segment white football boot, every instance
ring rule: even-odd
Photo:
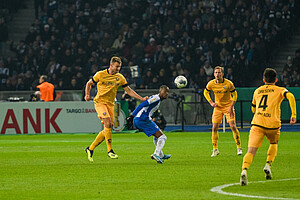
[[[263,170],[264,170],[266,179],[268,180],[272,179],[272,175],[270,166],[267,164],[266,164]]]
[[[242,170],[241,177],[240,178],[240,182],[241,186],[247,186],[248,185],[247,174],[247,170]]]
[[[218,149],[214,149],[213,151],[212,149],[212,153],[211,157],[215,157],[215,156],[219,155],[219,153]]]

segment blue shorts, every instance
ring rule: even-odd
[[[134,118],[133,123],[134,126],[139,129],[142,129],[147,136],[149,137],[154,134],[161,129],[151,120],[149,119],[141,119],[137,117],[138,118]]]

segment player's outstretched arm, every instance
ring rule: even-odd
[[[129,95],[132,97],[133,97],[142,101],[144,101],[148,99],[148,96],[144,97],[142,97],[139,95],[133,90],[128,86],[127,86],[123,88],[127,93]]]
[[[86,84],[85,91],[85,100],[88,101],[91,99],[90,94],[91,87],[93,84],[93,82],[91,78]]]
[[[289,92],[286,93],[286,97],[288,100],[290,105],[291,111],[292,115],[291,113],[290,123],[291,125],[296,123],[296,103],[295,98],[293,94]]]

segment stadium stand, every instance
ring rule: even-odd
[[[144,1],[126,0],[101,1],[93,0],[84,1],[78,0],[48,0],[43,8],[34,10],[36,19],[32,19],[32,23],[24,40],[12,42],[10,48],[15,53],[15,57],[2,57],[0,64],[0,90],[34,90],[39,76],[46,73],[57,89],[81,89],[88,78],[108,63],[109,58],[113,55],[121,56],[123,60],[123,66],[138,65],[142,79],[128,78],[136,88],[157,88],[162,84],[166,84],[173,88],[172,82],[176,75],[183,75],[187,77],[191,88],[203,88],[212,77],[210,68],[219,65],[224,66],[226,71],[226,77],[233,80],[237,87],[250,86],[256,86],[257,73],[261,74],[265,66],[269,64],[273,54],[283,43],[291,38],[297,30],[298,23],[297,4],[295,0],[260,1],[256,0],[247,1],[237,0],[206,0],[202,1],[170,0],[165,1],[153,0]],[[284,86],[299,86],[300,74],[299,69],[300,50],[296,50],[295,57],[290,58],[287,65],[292,67],[284,67],[280,82]]]

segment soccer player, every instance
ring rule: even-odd
[[[162,149],[164,146],[165,142],[167,139],[166,135],[162,132],[160,128],[152,121],[151,117],[155,111],[159,108],[160,104],[160,102],[167,98],[169,93],[169,89],[166,85],[162,85],[159,90],[159,93],[150,97],[147,101],[145,101],[138,106],[133,112],[131,116],[127,118],[127,126],[129,126],[133,123],[134,126],[139,129],[143,130],[145,134],[149,137],[153,135],[153,139],[155,147],[156,147],[154,152],[151,156],[151,158],[157,161],[157,163],[163,164],[163,161],[170,158],[172,156],[163,154]]]
[[[98,72],[87,82],[85,90],[85,100],[88,101],[91,99],[90,94],[91,87],[95,82],[97,85],[97,93],[94,99],[95,109],[99,117],[102,121],[104,125],[104,129],[100,132],[90,146],[85,148],[85,150],[88,155],[88,160],[93,162],[93,157],[92,159],[94,149],[102,142],[106,140],[107,147],[108,153],[108,157],[113,159],[117,159],[118,155],[113,151],[111,143],[112,143],[112,125],[114,121],[114,101],[116,96],[117,90],[120,86],[127,92],[127,94],[137,99],[144,101],[148,99],[147,96],[143,98],[130,88],[127,83],[125,77],[121,74],[119,72],[121,68],[122,62],[120,58],[115,56],[111,58],[109,68]]]
[[[218,144],[218,130],[219,126],[222,122],[223,114],[227,120],[233,133],[233,136],[236,143],[237,149],[237,155],[242,155],[240,136],[239,132],[236,126],[235,119],[235,115],[234,106],[237,100],[237,93],[234,86],[232,82],[224,77],[224,68],[219,66],[214,68],[214,75],[215,79],[209,81],[204,91],[204,95],[207,100],[213,108],[212,123],[213,124],[212,131],[212,139],[213,149],[211,157],[215,157],[215,156],[219,155]],[[213,91],[215,97],[215,101],[214,103],[209,94],[210,91]]]
[[[281,121],[280,119],[281,113],[280,105],[284,98],[288,99],[290,105],[291,111],[290,125],[296,124],[296,104],[295,99],[293,94],[289,92],[286,88],[276,86],[275,84],[278,80],[276,77],[277,73],[274,69],[270,68],[266,68],[263,74],[263,80],[265,85],[261,86],[255,90],[253,97],[251,110],[254,114],[251,124],[248,145],[248,150],[246,154],[243,159],[242,171],[240,179],[240,184],[245,187],[248,183],[247,176],[247,171],[250,166],[258,148],[261,147],[263,141],[264,135],[268,139],[270,143],[269,148],[267,154],[267,158],[265,166],[263,170],[265,174],[266,179],[272,179],[271,166],[277,154],[277,148],[278,142],[280,135]]]

